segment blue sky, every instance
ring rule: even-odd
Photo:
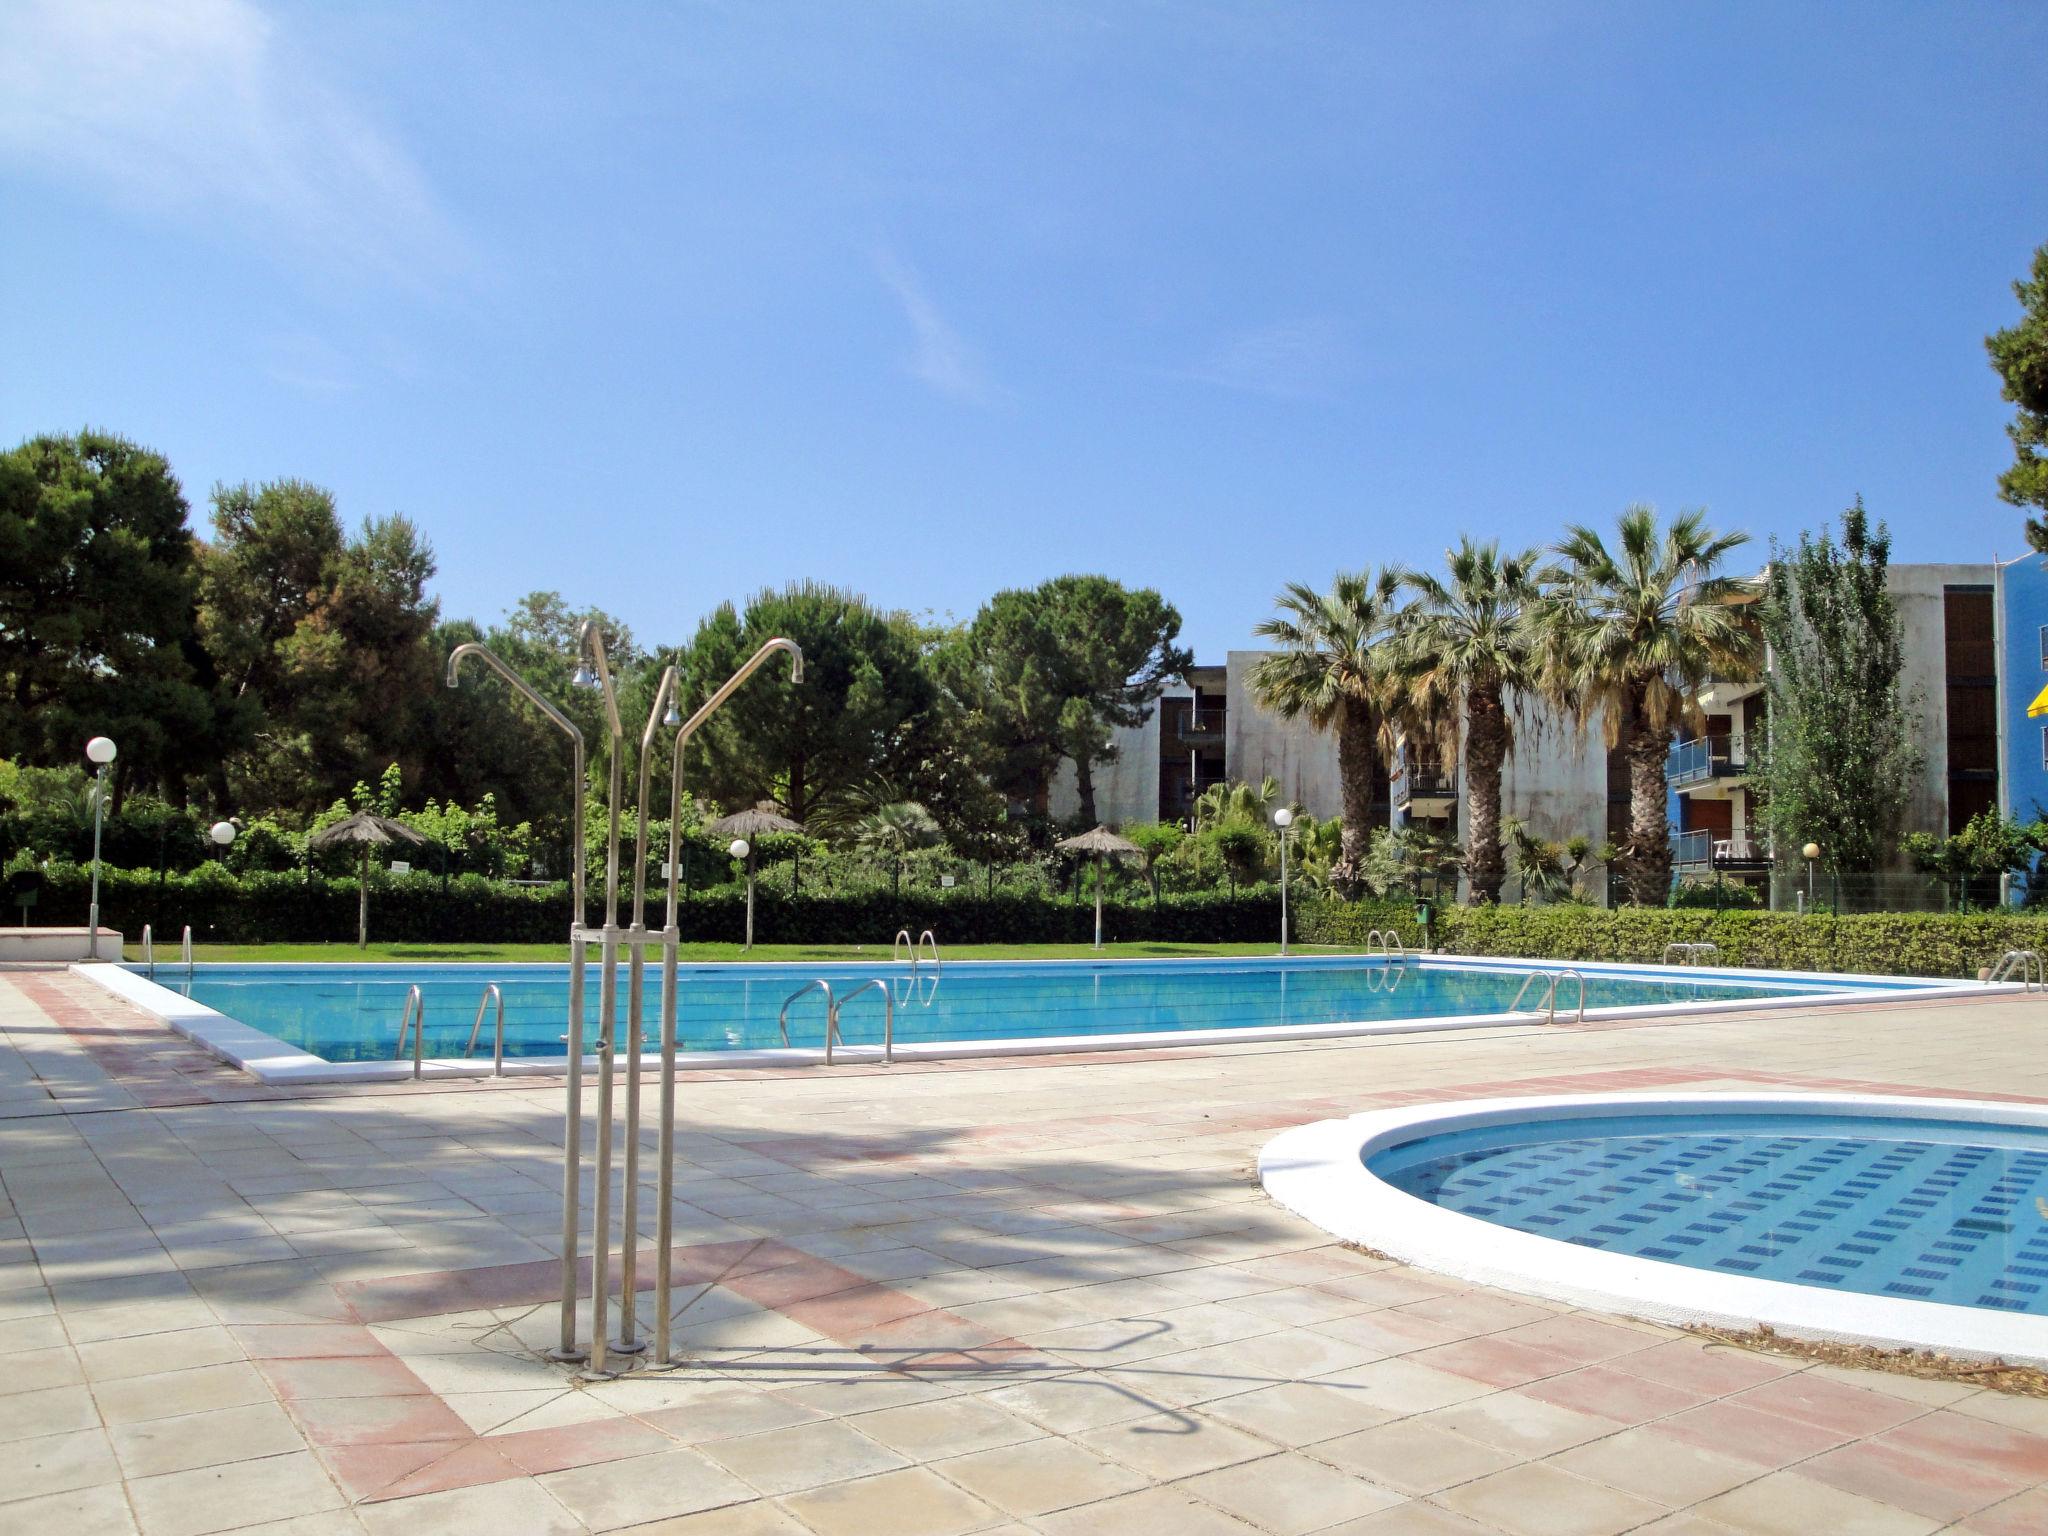
[[[287,5],[238,0],[0,0],[0,436],[106,425],[166,451],[198,508],[214,481],[299,475],[333,487],[348,517],[404,510],[430,534],[446,611],[488,619],[537,586],[619,612],[644,639],[683,637],[715,601],[800,575],[845,582],[892,606],[968,616],[990,590],[1085,568],[1164,590],[1204,659],[1246,643],[1280,583],[1380,561],[1433,562],[1458,531],[1534,543],[1635,500],[1694,507],[1760,538],[1816,525],[1861,491],[1906,559],[1979,560],[2020,550],[2020,514],[1995,498],[2007,417],[1980,338],[2016,313],[2009,285],[2047,234],[2048,8],[2034,3],[1471,5],[1061,4]]]

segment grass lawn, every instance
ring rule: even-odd
[[[567,944],[371,944],[366,950],[347,943],[313,943],[309,944],[195,945],[197,961],[247,962],[544,962],[567,963]],[[1219,956],[1268,956],[1277,953],[1275,944],[1231,944],[1126,943],[1106,945],[1099,953],[1086,944],[967,945],[944,948],[944,960],[1073,959],[1099,957],[1120,959]],[[683,962],[749,961],[754,963],[887,960],[887,945],[758,945],[749,952],[734,943],[684,943],[679,951]],[[1341,953],[1335,948],[1293,945],[1298,953]],[[127,959],[140,957],[135,945],[129,945]]]

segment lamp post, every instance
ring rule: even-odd
[[[1821,852],[1818,842],[1808,841],[1801,850],[1807,863],[1807,881],[1806,904],[1808,911],[1814,910],[1814,874],[1816,862]]]
[[[105,794],[105,776],[107,768],[117,757],[117,746],[111,738],[97,735],[86,744],[86,755],[96,766],[94,789],[94,839],[88,931],[88,959],[99,959],[99,890],[101,867],[101,841]]]
[[[239,832],[232,820],[222,820],[214,824],[209,830],[209,837],[214,844],[224,849],[232,844]]]
[[[1280,941],[1279,952],[1283,958],[1289,954],[1288,869],[1288,852],[1293,813],[1290,808],[1284,806],[1273,812],[1273,820],[1279,835],[1281,863],[1280,895],[1281,901]]]
[[[730,857],[747,862],[747,876],[744,950],[751,950],[754,941],[755,889],[753,864],[751,858],[752,848],[745,838],[735,838],[730,844],[728,850]]]

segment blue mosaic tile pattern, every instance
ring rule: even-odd
[[[1670,1116],[1529,1123],[1425,1138],[1374,1156],[1371,1170],[1391,1183],[1447,1209],[1573,1244],[1707,1270],[1881,1296],[2048,1315],[2048,1134],[1951,1123],[1812,1116]]]

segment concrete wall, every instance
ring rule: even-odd
[[[1158,711],[1156,705],[1141,726],[1118,728],[1111,734],[1117,755],[1113,761],[1096,763],[1094,773],[1097,819],[1112,827],[1158,820],[1161,742]],[[1050,790],[1049,807],[1054,819],[1066,820],[1078,815],[1080,807],[1074,764],[1064,759],[1056,772]],[[1169,689],[1165,697],[1189,698],[1189,689]]]
[[[1268,651],[1230,651],[1226,658],[1226,768],[1230,779],[1255,785],[1268,775],[1279,781],[1282,797],[1321,819],[1341,814],[1341,788],[1334,734],[1317,731],[1305,718],[1289,721],[1258,706],[1250,688],[1250,672]]]
[[[1607,839],[1607,755],[1603,723],[1598,717],[1584,726],[1535,701],[1525,699],[1516,701],[1516,745],[1503,770],[1502,815],[1522,818],[1535,836],[1560,842],[1584,834],[1597,845]],[[1465,834],[1463,763],[1457,825],[1460,840]]]

